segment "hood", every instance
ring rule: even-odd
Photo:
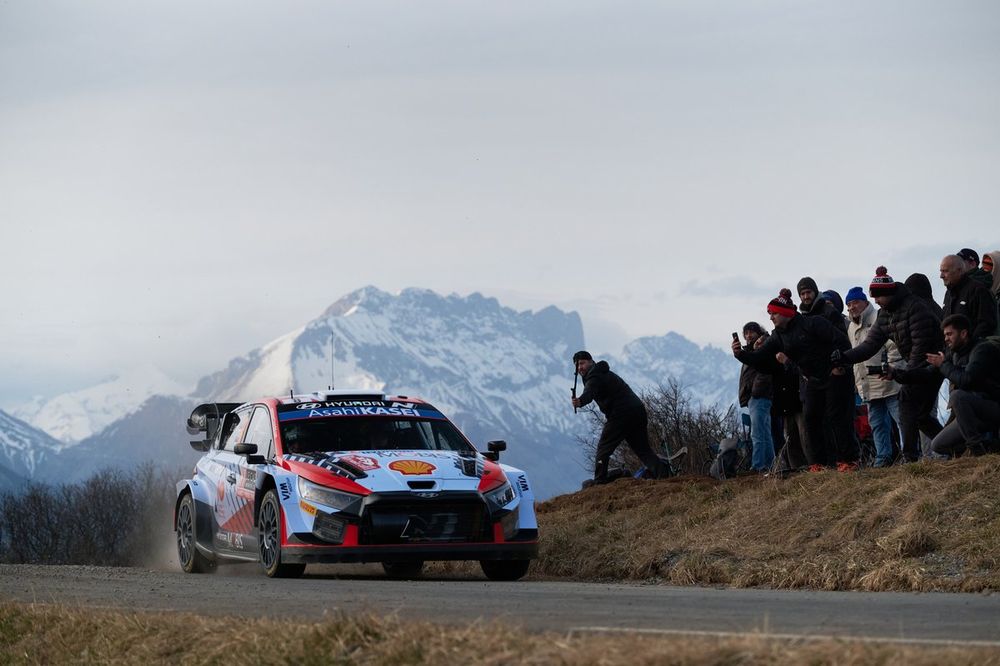
[[[844,302],[839,293],[833,290],[828,290],[823,292],[823,296],[834,306],[838,313],[843,314],[844,310]]]
[[[585,379],[590,376],[596,374],[607,374],[610,370],[609,364],[603,360],[596,363],[586,374],[583,378]]]
[[[1000,251],[990,251],[992,252],[985,253],[992,258],[994,262],[994,268],[991,274],[992,276],[992,281],[991,292],[996,298],[1000,293]]]

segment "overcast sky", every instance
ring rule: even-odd
[[[464,295],[477,290],[517,309],[554,305],[582,313],[591,347],[607,352],[632,337],[677,331],[702,344],[728,345],[729,333],[750,319],[764,320],[767,300],[808,273],[825,289],[867,285],[880,262],[898,279],[925,271],[941,294],[936,268],[942,255],[968,245],[980,251],[1000,248],[1000,2],[897,1],[483,2],[247,2],[3,0],[0,4],[0,266],[3,290],[0,330],[0,406],[32,393],[48,395],[88,385],[125,368],[149,362],[187,383],[311,319],[344,293],[368,284],[392,291],[411,286]]]

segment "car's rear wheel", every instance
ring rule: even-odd
[[[518,580],[524,576],[527,572],[530,564],[530,560],[481,560],[480,564],[484,573],[490,580],[501,581],[513,581]]]
[[[182,498],[177,513],[176,530],[178,557],[183,571],[187,573],[209,573],[215,570],[215,563],[207,558],[198,551],[196,546],[195,511],[193,496],[188,492]]]
[[[258,520],[258,539],[259,561],[268,577],[300,577],[305,569],[305,563],[282,563],[280,546],[281,542],[281,523],[282,517],[280,503],[276,493],[273,489],[266,492],[261,503]]]
[[[382,565],[387,576],[400,579],[416,578],[421,576],[424,565],[424,561],[414,561],[412,562],[383,562]]]

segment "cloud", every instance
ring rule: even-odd
[[[777,294],[779,287],[763,284],[748,276],[741,275],[723,277],[712,280],[689,280],[681,283],[674,296],[725,297],[753,298],[772,293]],[[664,297],[666,301],[666,295],[660,292]]]

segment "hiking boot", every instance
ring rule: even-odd
[[[808,467],[807,472],[813,473],[822,472],[826,470],[826,466],[819,464],[813,464]]]
[[[843,473],[857,471],[858,467],[858,462],[837,462],[837,472]]]

